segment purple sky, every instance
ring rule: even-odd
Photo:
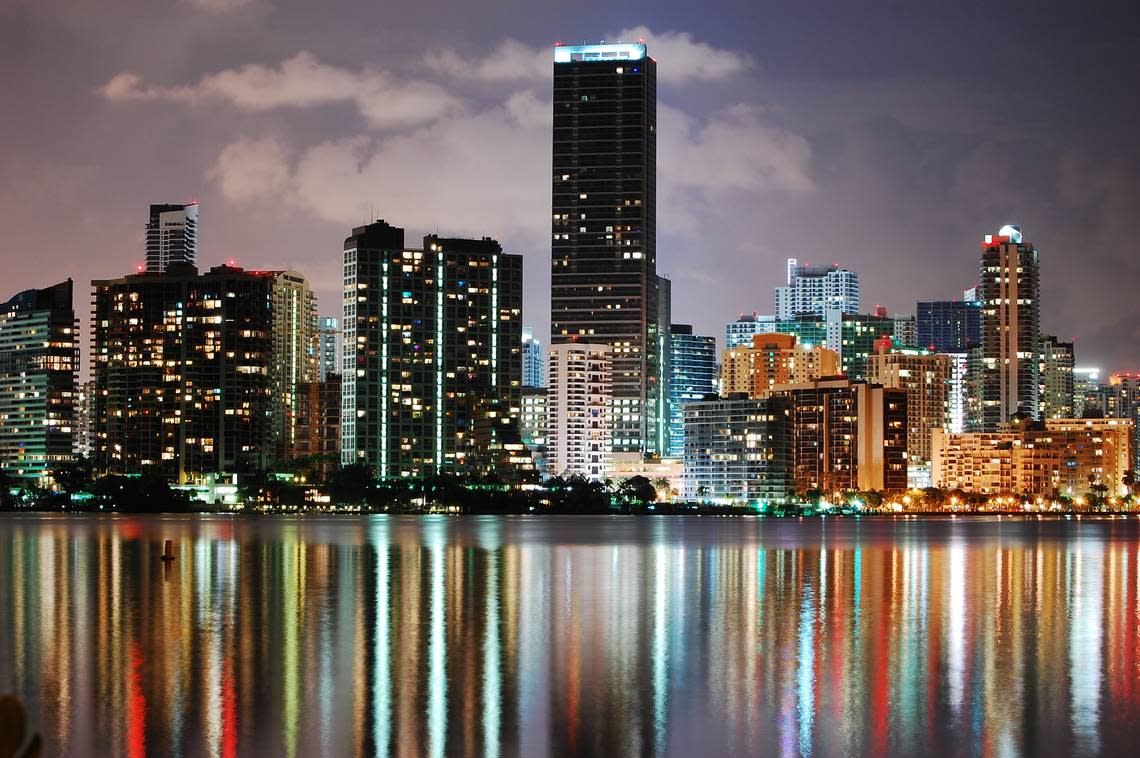
[[[525,321],[541,336],[548,332],[551,43],[644,37],[659,65],[659,269],[673,279],[673,318],[714,336],[741,311],[770,312],[786,258],[842,264],[860,273],[866,310],[881,302],[893,312],[913,312],[916,299],[953,299],[974,282],[981,237],[1016,222],[1042,253],[1044,331],[1077,340],[1078,363],[1110,369],[1140,369],[1140,301],[1136,240],[1140,238],[1140,20],[1136,4],[836,2],[566,2],[546,10],[524,2],[207,0],[8,0],[0,6],[0,69],[4,82],[0,140],[0,297],[72,276],[83,294],[90,279],[130,273],[143,258],[143,228],[149,202],[201,201],[201,266],[233,259],[250,268],[297,268],[313,280],[325,314],[339,313],[340,248],[346,233],[373,213],[407,229],[411,242],[426,232],[495,237],[526,258]]]

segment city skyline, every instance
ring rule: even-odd
[[[807,61],[774,31],[713,24],[680,7],[579,14],[572,22],[546,15],[466,32],[437,31],[356,59],[338,51],[343,25],[318,38],[300,30],[294,11],[269,2],[185,4],[170,11],[207,36],[231,34],[259,22],[283,33],[206,60],[175,33],[178,64],[163,62],[135,39],[115,53],[58,9],[22,7],[8,12],[39,54],[54,51],[49,32],[87,41],[94,62],[61,86],[91,125],[66,144],[54,125],[42,128],[21,117],[2,127],[10,142],[28,148],[0,167],[6,186],[26,188],[1,211],[2,240],[9,250],[31,249],[47,214],[70,202],[78,209],[62,218],[58,245],[36,256],[7,255],[12,291],[50,285],[41,276],[44,262],[82,282],[133,271],[143,260],[143,207],[151,201],[201,202],[200,268],[234,259],[248,269],[296,269],[307,275],[326,308],[338,300],[338,242],[347,228],[379,216],[404,219],[410,234],[491,234],[528,259],[524,321],[542,335],[546,321],[543,176],[548,168],[550,64],[553,42],[642,37],[662,60],[659,271],[674,278],[674,317],[710,335],[739,312],[765,311],[772,287],[782,283],[787,256],[815,264],[836,261],[861,275],[863,301],[910,313],[916,300],[946,300],[975,283],[977,234],[1019,221],[1042,251],[1042,332],[1076,342],[1077,361],[1111,371],[1134,369],[1136,306],[1126,295],[1132,225],[1136,152],[1112,124],[1130,124],[1131,99],[1096,95],[1105,117],[1076,125],[1057,113],[1086,111],[1093,102],[1080,83],[1095,76],[1101,88],[1119,86],[1100,74],[1115,62],[1130,66],[1112,24],[1096,23],[1097,35],[1075,34],[1092,20],[1054,9],[1008,10],[977,11],[958,21],[924,8],[898,19],[875,8],[861,13],[866,34]],[[434,156],[453,190],[409,206],[375,171]],[[947,61],[936,71],[913,57],[912,34],[891,35],[924,87],[909,87],[869,50],[889,24],[924,30],[924,42]],[[970,32],[986,28],[1031,28],[1038,37],[1008,40],[1023,58],[984,71],[968,57]],[[793,31],[834,42],[847,9],[835,9],[827,18],[789,17],[778,8],[772,12]],[[1067,53],[1074,72],[1065,76],[1031,51],[1045,45]],[[844,115],[823,104],[843,75],[850,78]],[[342,180],[320,205],[314,190],[332,165]],[[400,13],[405,32],[429,29],[420,12]],[[380,115],[371,106],[379,96],[399,96],[400,108]],[[93,161],[108,146],[130,150],[130,160]],[[1002,111],[1015,112],[1024,140],[1002,127]],[[465,191],[475,181],[494,186],[480,198]],[[141,11],[135,20],[144,30],[160,18]],[[762,180],[741,177],[729,155]],[[19,88],[14,99],[32,104],[33,93]],[[111,16],[91,21],[99,29],[115,20]],[[173,155],[170,138],[186,146]],[[264,84],[260,101],[249,86]],[[512,138],[510,161],[502,137]]]

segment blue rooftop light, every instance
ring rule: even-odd
[[[644,59],[647,55],[646,44],[638,42],[634,43],[595,44],[589,45],[559,45],[554,48],[554,63],[560,63],[604,61],[631,61]]]

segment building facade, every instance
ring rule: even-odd
[[[309,459],[322,476],[327,476],[339,466],[340,460],[341,394],[341,374],[330,374],[327,379],[297,383],[295,390],[294,432],[287,457],[291,459]]]
[[[1075,358],[1073,342],[1065,342],[1052,335],[1042,335],[1039,344],[1039,382],[1040,416],[1044,419],[1066,419],[1074,417],[1075,386],[1074,381]]]
[[[146,226],[146,258],[145,271],[153,273],[162,273],[172,263],[196,265],[198,242],[198,205],[196,201],[188,204],[154,204],[150,206],[148,222]]]
[[[325,381],[332,375],[341,375],[343,368],[343,343],[339,317],[330,317],[326,316],[319,319],[317,331],[317,377],[319,381]]]
[[[50,287],[23,291],[0,305],[0,473],[23,485],[48,486],[52,483],[52,471],[73,460],[75,443],[78,349],[78,327],[73,306],[73,282],[69,280]]]
[[[860,309],[860,289],[858,275],[854,272],[840,268],[838,264],[827,266],[799,265],[795,259],[788,259],[788,284],[776,287],[775,298],[776,317],[784,321],[808,316],[823,317],[830,311],[837,311],[842,314],[857,314]]]
[[[1135,439],[1133,468],[1140,473],[1140,372],[1117,372],[1110,375],[1104,394],[1104,416],[1114,418],[1132,420]]]
[[[958,301],[921,301],[917,303],[916,324],[916,345],[940,353],[964,353],[980,342],[980,326],[981,304],[973,300],[962,300]]]
[[[541,342],[533,337],[530,327],[524,327],[522,342],[522,387],[537,388],[545,387],[545,369],[542,346]]]
[[[869,381],[887,388],[903,390],[906,394],[908,467],[912,471],[930,466],[932,433],[937,429],[948,431],[950,424],[950,395],[954,370],[952,357],[916,348],[902,347],[884,340],[869,362]]]
[[[711,500],[744,506],[761,507],[787,501],[794,495],[793,466],[792,401],[782,397],[751,399],[740,396],[699,401],[685,405],[685,448],[683,458],[683,495],[690,500]]]
[[[523,386],[521,396],[521,411],[519,427],[522,441],[530,452],[536,469],[541,476],[548,476],[550,472],[547,449],[548,417],[548,390],[544,387],[535,387]]]
[[[991,432],[1017,412],[1036,418],[1039,413],[1039,254],[1032,244],[1025,242],[1019,227],[1006,225],[995,235],[987,235],[983,241],[977,295],[981,304],[979,349],[974,352],[976,383],[979,403],[968,425],[970,431]]]
[[[668,457],[679,458],[684,454],[684,407],[687,403],[704,399],[706,395],[715,393],[717,384],[716,341],[714,337],[695,335],[691,325],[671,324],[670,329],[669,362],[669,413],[670,421]]]
[[[276,275],[272,272],[250,272],[234,266],[217,266],[200,275],[194,266],[184,263],[169,265],[164,272],[147,272],[115,279],[93,281],[92,377],[95,384],[95,466],[105,472],[131,474],[153,470],[180,484],[205,482],[217,474],[250,472],[267,465],[275,437],[272,371],[276,357],[273,332]]]
[[[306,278],[297,271],[274,271],[273,276],[273,324],[272,331],[274,360],[270,368],[272,398],[271,413],[274,438],[273,455],[277,460],[285,459],[295,443],[298,396],[298,385],[313,382],[318,377],[318,322],[316,298]]]
[[[781,387],[773,392],[772,397],[786,397],[792,401],[793,480],[797,492],[801,494],[816,490],[826,493],[848,490],[900,491],[907,487],[907,400],[905,391],[841,378],[832,378]]]
[[[552,344],[549,354],[547,407],[548,421],[546,442],[549,471],[554,476],[583,476],[593,481],[607,478],[613,447],[613,433],[611,415],[614,399],[612,393],[612,348],[607,344],[571,343]]]
[[[807,382],[820,378],[840,375],[839,354],[821,345],[797,344],[797,338],[791,334],[772,333],[755,335],[750,346],[739,346],[722,352],[720,383],[721,396],[742,395],[755,399],[767,396],[775,386]]]
[[[663,411],[664,354],[668,344],[668,324],[661,324],[661,282],[656,270],[656,64],[642,43],[554,47],[553,100],[551,345],[578,341],[611,345],[613,366],[613,434],[615,451],[644,454],[661,454],[667,420]]]
[[[405,248],[403,230],[381,221],[355,228],[344,244],[344,372],[342,376],[341,463],[365,465],[379,478],[427,475],[440,472],[478,473],[493,468],[505,444],[521,445],[517,430],[521,384],[522,256],[505,254],[496,240],[424,237],[422,249]]]

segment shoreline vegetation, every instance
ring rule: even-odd
[[[667,481],[635,476],[623,481],[593,481],[580,477],[555,477],[540,483],[536,476],[506,481],[493,476],[434,475],[429,477],[376,480],[365,466],[342,467],[321,478],[314,469],[279,473],[262,470],[213,487],[175,487],[155,471],[134,475],[95,476],[84,460],[55,471],[56,489],[19,488],[10,480],[0,482],[0,512],[12,513],[313,514],[600,515],[759,515],[781,517],[842,516],[963,516],[978,515],[1063,516],[1140,514],[1140,497],[1134,494],[1119,497],[1108,495],[1108,486],[1092,483],[1088,492],[1075,497],[983,494],[928,488],[889,494],[875,491],[800,492],[780,502],[717,500],[713,498],[682,499]],[[1131,493],[1131,476],[1122,489]]]

